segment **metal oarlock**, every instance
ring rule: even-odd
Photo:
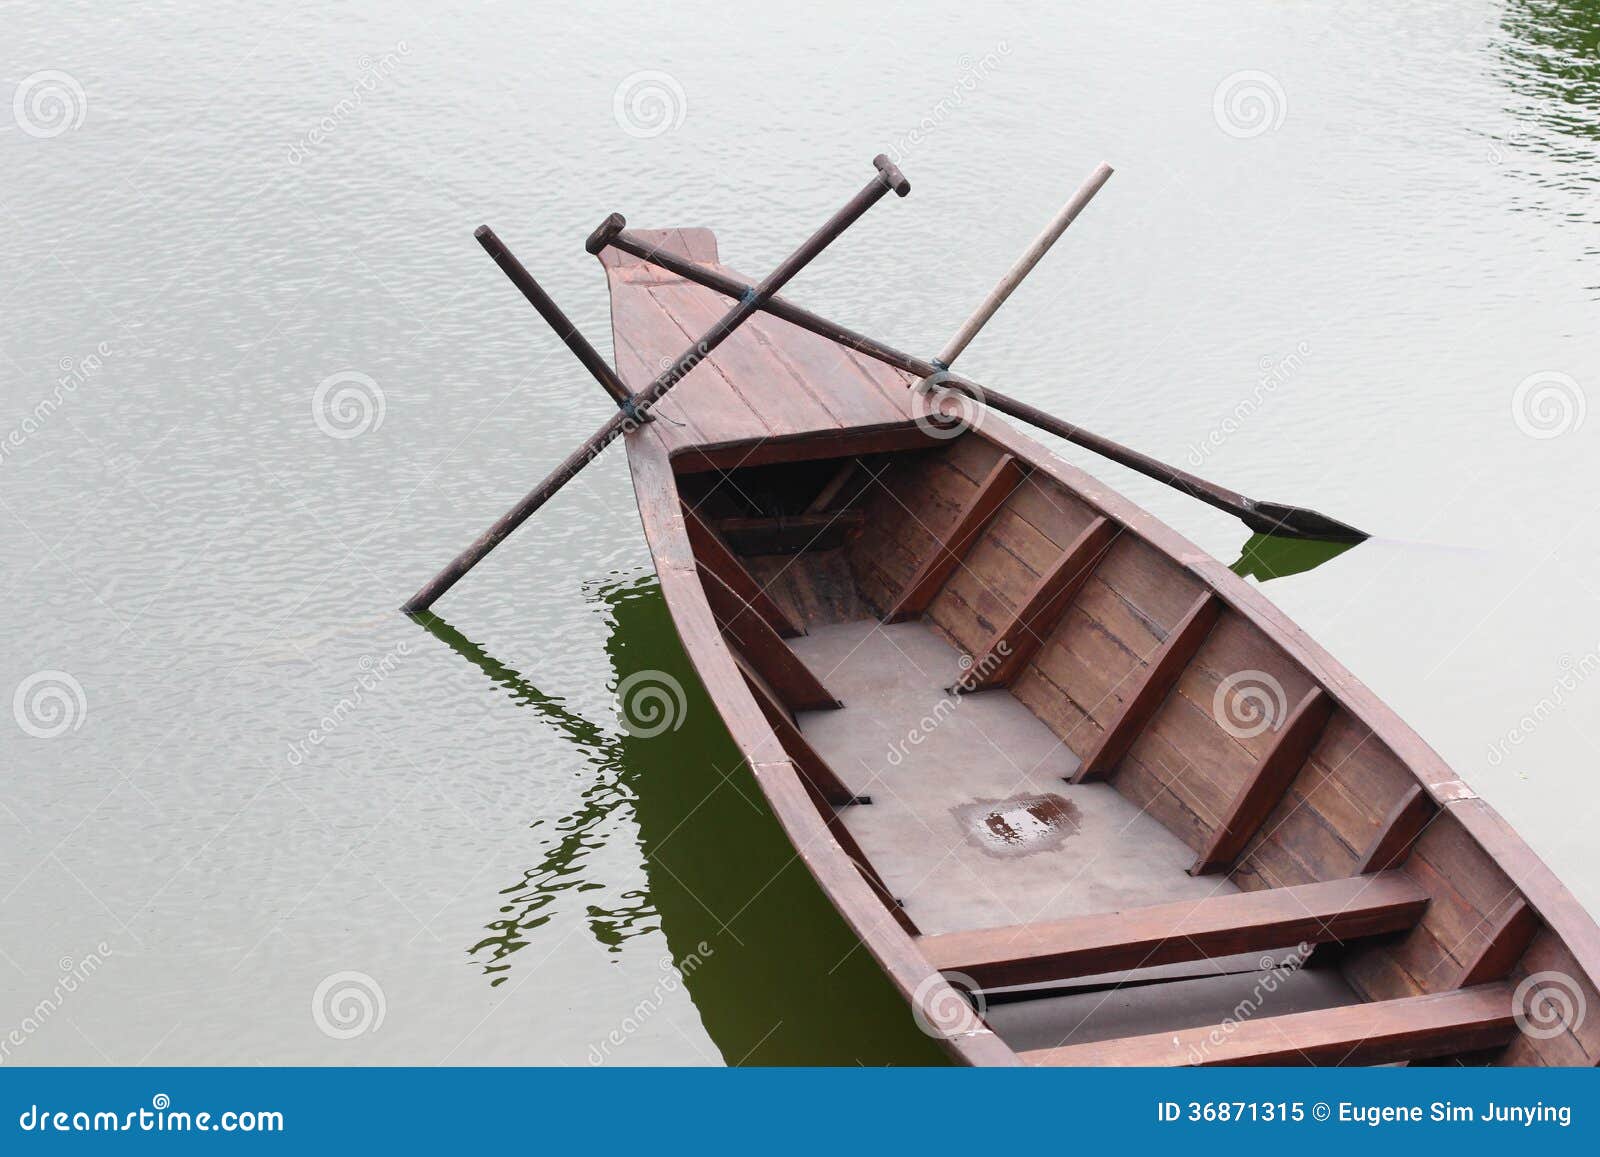
[[[423,612],[587,465],[605,446],[649,417],[649,410],[736,329],[767,304],[780,288],[890,191],[904,197],[910,184],[888,157],[880,155],[873,160],[875,177],[757,286],[745,288],[740,300],[645,388],[632,393],[486,226],[476,232],[479,240],[618,404],[630,408],[613,416],[571,454],[551,474],[414,595],[401,609],[410,615]]]

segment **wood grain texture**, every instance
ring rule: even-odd
[[[1295,776],[1299,773],[1329,720],[1333,707],[1332,700],[1319,688],[1312,688],[1301,700],[1276,732],[1274,743],[1260,758],[1248,781],[1241,787],[1216,829],[1211,840],[1190,869],[1191,875],[1203,875],[1228,869],[1243,850],[1247,842],[1279,802]]]
[[[776,694],[744,656],[735,654],[735,659],[758,706],[765,717],[782,751],[794,765],[810,788],[818,794],[819,799],[834,807],[843,807],[857,802],[857,798],[837,776],[826,762],[807,741]]]
[[[772,727],[752,693],[710,611],[689,546],[666,446],[656,434],[657,422],[628,436],[626,444],[637,500],[664,596],[683,645],[799,858],[904,998],[959,1010],[954,1018],[938,1022],[946,1029],[939,1041],[957,1062],[972,1065],[1013,1066],[1019,1064],[1016,1054],[975,1014],[959,1014],[963,999],[916,950],[906,929],[863,876],[830,827],[831,811],[818,808],[814,791],[785,756]]]
[[[1430,900],[1427,893],[1408,877],[1392,875],[1327,882],[1286,889],[1232,894],[1036,924],[949,933],[920,939],[918,945],[936,967],[947,972],[960,972],[987,986],[1026,984],[1281,948],[1288,945],[1342,941],[1408,929],[1414,925]]]
[[[1539,921],[1531,906],[1519,897],[1510,903],[1487,931],[1487,939],[1472,958],[1464,962],[1454,986],[1461,988],[1503,979],[1527,950],[1539,929]]]
[[[863,601],[851,572],[845,549],[797,555],[753,556],[744,560],[747,567],[775,602],[806,631],[822,626],[876,617]]]
[[[1047,572],[1035,581],[1016,613],[998,629],[973,666],[972,671],[983,673],[971,681],[971,690],[985,690],[1009,685],[1031,660],[1057,621],[1088,579],[1115,537],[1118,528],[1107,519],[1097,517],[1067,549]]]
[[[1505,981],[1524,995],[1520,1005],[1540,1032],[1520,1034],[1494,1062],[1501,1065],[1531,1065],[1581,1067],[1600,1066],[1600,1019],[1594,1012],[1600,1005],[1600,988],[1584,970],[1570,946],[1550,930],[1540,929]],[[1583,1017],[1575,1015],[1578,1007],[1585,1009]]]
[[[1092,782],[1106,778],[1130,748],[1140,732],[1156,713],[1187,665],[1216,624],[1223,606],[1213,594],[1207,592],[1200,596],[1151,658],[1136,689],[1087,755],[1074,778],[1074,782]]]
[[[1007,455],[997,460],[969,498],[949,533],[937,541],[931,554],[920,566],[886,616],[887,622],[899,622],[921,615],[953,570],[960,565],[966,552],[985,525],[1025,477],[1024,468],[1014,457]]]
[[[1516,1034],[1509,986],[1493,984],[1460,991],[1233,1022],[1227,1026],[1203,1027],[1022,1053],[1026,1064],[1092,1066],[1357,1065],[1388,1064],[1504,1045]]]
[[[699,572],[704,591],[718,624],[740,653],[772,688],[778,700],[789,710],[828,710],[842,707],[840,703],[793,652],[766,620],[707,568],[702,566]]]
[[[1243,888],[1272,886],[1268,873],[1301,873],[1300,879],[1341,858],[1352,868],[1364,856],[1372,864],[1399,862],[1393,855],[1372,855],[1400,788],[1412,788],[1453,823],[1438,859],[1466,863],[1473,848],[1541,922],[1506,983],[1552,968],[1573,976],[1599,1007],[1593,977],[1600,975],[1600,927],[1486,802],[1482,800],[1385,704],[1262,595],[1160,522],[994,416],[961,449],[977,462],[981,445],[990,455],[1011,454],[1033,470],[1030,480],[1072,497],[1062,522],[1083,511],[1126,528],[1011,690],[1080,755],[1121,715],[1136,680],[1128,678],[1170,633],[1199,590],[1214,591],[1236,615],[1266,636],[1308,686],[1321,686],[1340,708],[1306,767],[1263,826],[1277,828],[1242,859],[1233,877]],[[626,437],[637,497],[663,591],[685,647],[797,853],[905,998],[958,1004],[834,832],[836,820],[780,748],[712,615],[676,499],[674,469],[711,471],[752,463],[837,458],[853,453],[901,452],[905,458],[949,456],[949,445],[929,439],[900,410],[904,377],[849,355],[829,382],[824,406],[835,429],[798,430],[797,417],[776,419],[777,430],[748,403],[761,396],[761,386],[729,379],[727,365],[701,405],[694,373],[664,402],[660,412],[684,423],[680,427],[658,422]],[[1423,922],[1402,938],[1408,957],[1365,952],[1360,960],[1382,963],[1365,990],[1391,985],[1399,992],[1431,972],[1440,985],[1454,984],[1461,969],[1488,954],[1499,925],[1471,914],[1489,899],[1475,894],[1475,881],[1433,858],[1434,849],[1420,842],[1403,869],[1435,897]],[[618,367],[649,378],[682,332],[671,315],[673,292],[636,303],[639,327],[618,300],[661,287],[646,270],[609,269]],[[948,496],[913,488],[914,507],[901,507],[903,527],[867,552],[849,548],[850,566],[864,600],[881,611],[922,561],[915,534],[937,525]],[[1011,504],[986,537],[1021,565],[996,577],[997,607],[1041,576],[1048,535],[1021,511],[1025,493]],[[1235,797],[1223,780],[1195,789],[1129,757],[1117,773],[1116,788],[1130,798],[1175,801],[1159,815],[1173,830],[1193,821],[1206,793]],[[1518,1036],[1500,1051],[1500,1063],[1595,1063],[1594,1024],[1541,1041]],[[1017,1064],[1017,1056],[975,1014],[945,1036],[945,1047],[962,1063]],[[847,369],[884,405],[884,421],[847,426],[833,393],[847,389]],[[673,243],[700,261],[716,261],[715,242],[706,230],[679,231]],[[786,389],[799,362],[776,333],[783,373],[769,376],[774,389]],[[948,462],[939,467],[952,486],[972,488],[973,461]],[[1204,694],[1204,665],[1188,673],[1190,694]],[[974,626],[994,610],[965,600]],[[906,462],[905,477],[931,469]]]
[[[1387,870],[1403,860],[1409,852],[1413,842],[1437,813],[1438,809],[1419,785],[1414,785],[1394,804],[1380,829],[1359,858],[1356,867],[1358,873],[1376,872]]]
[[[1217,591],[1234,611],[1268,634],[1312,681],[1326,689],[1357,724],[1375,734],[1381,746],[1396,756],[1408,774],[1439,806],[1446,807],[1497,862],[1559,940],[1571,947],[1579,974],[1588,982],[1600,976],[1600,925],[1496,811],[1464,785],[1459,776],[1392,709],[1274,605],[1260,589],[1235,574],[1160,521],[1090,475],[1052,455],[1028,435],[1000,421],[986,422],[983,434],[1000,448],[1031,461],[1036,472],[1049,476],[1103,514],[1122,524],[1135,539],[1182,570],[1190,581]],[[1126,789],[1125,771],[1118,779],[1119,790]]]
[[[733,549],[744,555],[794,553],[837,548],[860,530],[865,518],[860,510],[836,510],[829,512],[805,513],[792,515],[723,517],[715,520],[715,529]]]
[[[1269,814],[1230,874],[1236,884],[1246,889],[1356,873],[1362,855],[1383,828],[1390,810],[1417,782],[1377,734],[1341,709],[1333,714],[1301,772],[1291,783],[1280,804]],[[1315,856],[1308,854],[1311,843],[1318,844]]]
[[[663,413],[686,424],[659,423],[658,435],[670,456],[683,449],[757,440],[780,440],[856,428],[910,423],[914,418],[909,391],[910,376],[884,367],[868,369],[833,343],[776,318],[760,314],[738,330],[681,381],[663,405]],[[729,308],[726,298],[615,249],[606,249],[599,257],[608,272],[618,369],[630,388],[637,389],[660,372],[662,359],[675,357]],[[638,230],[636,234],[665,249],[693,259],[731,276],[740,276],[720,264],[714,234],[704,229]]]
[[[974,655],[991,642],[1004,624],[1013,620],[1026,603],[1034,586],[1046,575],[1094,517],[1086,507],[1049,480],[1041,482],[1030,476],[1017,487],[975,540],[962,563],[950,575],[927,610],[928,621],[962,651]]]
[[[709,570],[766,621],[781,637],[796,637],[803,633],[802,629],[774,600],[727,545],[687,504],[682,503],[683,518],[693,552],[698,562]]]
[[[678,473],[722,473],[748,467],[837,457],[843,454],[864,455],[926,449],[931,439],[915,425],[899,424],[890,426],[868,427],[840,431],[820,439],[813,433],[805,432],[756,440],[737,438],[686,445],[673,455],[672,462]]]

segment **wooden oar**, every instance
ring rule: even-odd
[[[775,296],[762,308],[774,316],[922,379],[956,388],[986,406],[1042,429],[1233,515],[1259,534],[1359,543],[1369,534],[1314,510],[1251,498],[1130,448],[949,371],[945,365],[904,352]],[[585,247],[594,254],[610,245],[723,295],[738,298],[748,294],[752,288],[738,279],[662,250],[627,230],[623,216],[613,213],[590,235]],[[946,348],[939,360],[952,361],[1110,176],[1110,168],[1102,165],[1045,230],[1001,283]]]
[[[1054,244],[1114,173],[1112,167],[1102,162],[1073,197],[1069,200],[974,312],[932,363],[946,370]]]
[[[533,306],[624,413],[634,413],[633,393],[612,367],[587,340],[487,224],[476,229],[474,236],[494,261]],[[646,413],[641,420],[653,421]]]
[[[909,183],[886,155],[874,158],[875,177],[757,286],[745,288],[740,301],[647,386],[627,397],[622,410],[606,422],[544,480],[423,587],[401,609],[410,615],[423,612],[587,465],[608,444],[646,419],[651,408],[748,318],[761,309],[777,291],[889,191],[903,197],[909,192]],[[540,306],[539,297],[549,300],[540,290],[527,296],[556,327],[570,346],[573,329],[551,302],[554,316]],[[613,386],[580,350],[579,357],[615,397]],[[513,260],[513,264],[530,285],[533,279]],[[479,240],[490,248],[481,230]]]

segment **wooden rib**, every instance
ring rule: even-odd
[[[1048,573],[1039,579],[1011,621],[1001,626],[982,652],[983,658],[970,669],[974,676],[960,685],[965,689],[983,690],[1010,685],[1037,651],[1043,640],[1090,576],[1120,528],[1108,519],[1097,516],[1071,544]]]
[[[857,469],[858,459],[851,458],[843,461],[837,470],[805,509],[805,513],[812,514],[820,512],[828,508],[838,496]]]
[[[842,816],[830,808],[824,818],[830,833],[853,864],[864,880],[881,901],[902,929],[915,937],[919,930],[899,899],[893,893],[867,857],[846,824]],[[856,802],[871,802],[867,797],[861,797]]]
[[[759,439],[750,438],[685,446],[673,452],[672,465],[678,474],[732,470],[776,463],[836,458],[846,454],[859,455],[927,449],[936,442],[919,427],[908,422],[890,425],[840,430],[823,435],[814,433]]]
[[[968,500],[946,540],[936,543],[932,555],[922,563],[893,607],[885,617],[886,622],[899,622],[914,618],[922,614],[972,545],[983,528],[1022,481],[1026,473],[1021,463],[1012,455],[1004,454],[996,462]]]
[[[768,623],[731,589],[707,568],[701,567],[699,572],[708,602],[720,627],[741,654],[772,688],[781,703],[790,710],[821,710],[836,709],[842,706]]]
[[[696,561],[714,574],[758,614],[782,637],[795,637],[805,633],[777,604],[722,540],[687,503],[680,500],[685,524]]]
[[[752,694],[787,756],[808,786],[829,804],[838,807],[871,801],[868,797],[856,797],[804,737],[787,710],[759,674],[743,655],[735,653],[734,659]]]
[[[920,938],[918,945],[936,969],[966,974],[985,987],[1036,983],[1274,949],[1295,944],[1340,941],[1413,928],[1429,902],[1429,894],[1407,875],[1393,874],[1218,896],[1035,924],[948,933]]]
[[[1507,1043],[1516,1033],[1511,989],[1505,984],[1487,984],[1468,989],[1270,1017],[1021,1053],[1024,1062],[1032,1065],[1129,1066],[1385,1064],[1493,1047]]]
[[[1436,807],[1420,785],[1413,784],[1389,812],[1382,827],[1357,863],[1355,872],[1362,874],[1383,871],[1400,863],[1409,852],[1412,844],[1436,814]]]
[[[1316,746],[1331,716],[1333,705],[1331,698],[1319,687],[1312,687],[1300,701],[1278,731],[1270,748],[1258,761],[1249,777],[1239,790],[1208,844],[1189,870],[1191,875],[1202,875],[1227,870],[1242,852],[1248,841],[1278,804]]]
[[[840,545],[864,524],[864,514],[859,509],[765,517],[729,517],[716,520],[715,528],[733,549],[749,555],[790,553],[831,549]]]
[[[1142,682],[1124,703],[1119,714],[1101,734],[1097,743],[1086,755],[1071,782],[1091,782],[1104,779],[1123,758],[1139,734],[1154,716],[1190,661],[1198,651],[1216,623],[1223,605],[1212,591],[1204,591],[1198,598],[1180,622],[1171,630],[1144,669]]]
[[[1525,900],[1519,897],[1510,904],[1489,933],[1487,941],[1476,957],[1465,965],[1455,987],[1464,988],[1505,978],[1529,947],[1540,926],[1538,916]]]

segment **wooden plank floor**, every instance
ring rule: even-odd
[[[661,403],[661,414],[683,424],[658,423],[658,432],[671,453],[687,447],[776,438],[907,422],[913,418],[908,376],[764,313],[742,327],[705,361],[686,376]],[[601,256],[609,281],[617,369],[628,386],[639,390],[666,366],[662,363],[687,349],[734,301],[620,251],[608,248]],[[716,238],[709,229],[634,230],[641,237],[730,276],[757,281],[719,264]]]
[[[953,699],[943,691],[961,673],[960,654],[925,621],[887,625],[872,621],[828,625],[790,642],[796,653],[845,705],[840,710],[799,714],[805,737],[854,793],[872,796],[873,805],[847,809],[844,821],[924,934],[1034,922],[1237,892],[1225,877],[1197,878],[1186,874],[1193,855],[1183,843],[1107,784],[1071,785],[1078,759],[1007,690],[995,690]]]

